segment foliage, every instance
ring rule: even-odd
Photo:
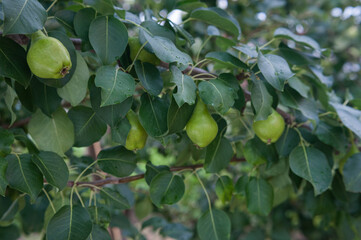
[[[120,227],[123,237],[130,239],[149,239],[142,229],[150,227],[160,235],[180,239],[290,239],[299,234],[309,239],[361,239],[361,156],[359,152],[361,135],[360,28],[356,25],[361,22],[360,8],[352,1],[282,1],[213,1],[182,0],[140,1],[85,0],[62,1],[36,0],[1,0],[0,7],[1,38],[0,45],[0,239],[15,239],[36,232],[38,238],[63,240],[111,239],[108,229]],[[31,35],[40,31],[59,40],[69,52],[72,67],[65,77],[57,79],[39,78],[31,72],[26,60],[31,43]],[[198,101],[205,103],[208,121],[215,122],[211,142],[198,147],[187,134],[186,127]],[[253,133],[253,123],[267,119],[275,109],[285,119],[286,127],[276,143],[264,142]],[[128,135],[133,133],[134,121],[142,133],[132,137],[132,147],[125,148]],[[195,121],[191,126],[197,131],[199,122]],[[183,23],[173,17],[178,13]],[[130,48],[129,41],[138,41]],[[126,117],[129,112],[134,118]]]

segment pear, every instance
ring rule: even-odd
[[[264,142],[268,144],[276,142],[282,134],[284,130],[285,126],[285,123],[283,118],[278,112],[273,109],[272,108],[272,113],[270,114],[266,120],[260,120],[253,123],[253,128],[255,132],[256,135]]]
[[[216,121],[213,119],[208,110],[207,107],[201,99],[202,98],[198,97],[198,101],[194,110],[191,117],[186,126],[186,131],[188,136],[192,141],[194,143],[200,147],[205,147],[213,141],[216,136],[218,131],[218,127]]]
[[[131,110],[127,113],[127,115],[126,116],[131,126],[131,128],[127,136],[125,147],[129,150],[136,150],[141,149],[145,146],[148,135],[140,123],[137,115]]]
[[[27,62],[32,73],[41,78],[50,78],[57,79],[62,78],[68,73],[72,66],[70,55],[68,51],[60,41],[52,37],[48,37],[40,30],[32,35],[31,40],[32,40],[30,48],[27,55]]]
[[[143,48],[140,52],[137,58],[139,60],[143,62],[147,62],[155,65],[159,65],[160,61],[155,55],[155,54],[149,52],[145,49]],[[130,57],[133,62],[138,52],[141,47],[141,45],[138,37],[131,37],[128,39],[128,43],[130,48]]]

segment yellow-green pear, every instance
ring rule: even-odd
[[[145,146],[148,135],[140,123],[137,115],[131,110],[127,113],[127,115],[126,116],[131,126],[131,128],[127,136],[125,147],[129,150],[136,150],[141,149]]]
[[[70,55],[68,51],[64,46],[58,39],[52,37],[48,37],[40,30],[32,35],[31,40],[32,40],[30,48],[27,54],[27,62],[32,73],[41,78],[51,78],[56,79],[63,78],[67,74],[68,74],[72,66]]]
[[[264,142],[268,144],[276,142],[282,134],[284,130],[285,126],[285,123],[283,118],[278,112],[273,109],[272,108],[272,113],[270,114],[266,120],[262,120],[256,121],[253,124],[253,128],[255,132],[256,135]]]
[[[213,141],[216,136],[218,131],[218,127],[216,121],[213,119],[208,110],[207,107],[201,99],[202,98],[198,97],[198,101],[194,110],[191,117],[186,126],[186,131],[188,136],[192,141],[194,143],[200,147],[205,147]]]

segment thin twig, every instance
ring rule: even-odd
[[[126,177],[118,177],[120,178],[112,177],[108,178],[89,182],[76,182],[76,186],[80,186],[81,187],[82,185],[87,186],[91,185],[94,186],[103,186],[109,184],[116,184],[127,183],[141,179],[142,179],[146,176],[143,174],[139,174],[137,175]],[[171,167],[170,170],[172,172],[176,172],[181,171],[186,169],[195,170],[203,167],[205,165],[203,164],[198,164],[194,165],[182,166]],[[231,160],[231,162],[243,162],[246,160],[243,158],[237,158],[235,155]],[[75,186],[74,185],[74,181],[69,181],[67,185],[69,187]]]

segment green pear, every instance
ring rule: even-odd
[[[125,147],[129,150],[136,150],[141,149],[145,146],[148,135],[140,123],[137,115],[131,110],[127,113],[127,115],[126,116],[131,126],[131,128],[127,136]]]
[[[276,111],[272,109],[272,113],[270,114],[266,120],[262,120],[256,121],[253,124],[253,128],[255,132],[256,135],[264,142],[268,144],[276,142],[282,134],[284,130],[285,126],[285,123],[283,117]]]
[[[60,41],[52,37],[48,37],[40,30],[32,35],[31,40],[32,40],[30,48],[27,55],[27,62],[32,73],[37,76],[41,78],[50,78],[57,79],[62,78],[68,73],[72,66],[70,55],[68,51]]]
[[[216,121],[212,117],[209,112],[206,105],[203,102],[199,96],[198,100],[194,110],[191,117],[186,126],[186,131],[188,136],[192,141],[194,143],[200,147],[205,147],[213,141],[216,136],[218,131],[218,127]]]
[[[155,65],[159,65],[160,61],[156,56],[155,54],[149,52],[145,49],[143,48],[137,57],[137,59],[143,62],[146,62],[151,63]],[[138,37],[131,37],[128,39],[128,43],[130,48],[130,57],[133,62],[138,52],[141,47],[141,45]]]

